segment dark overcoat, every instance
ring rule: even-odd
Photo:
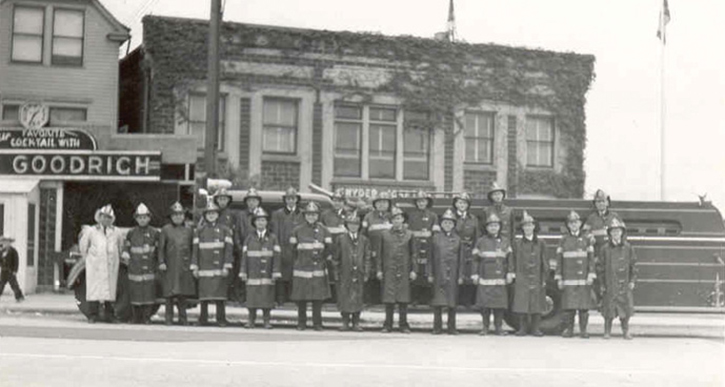
[[[536,237],[531,240],[524,237],[520,239],[515,240],[513,250],[513,266],[508,269],[515,274],[514,296],[513,299],[512,311],[516,313],[532,314],[545,312],[546,303],[546,291],[544,284],[549,272],[549,263],[545,253],[545,243]]]
[[[377,260],[377,271],[382,272],[383,276],[381,285],[382,303],[409,303],[411,299],[410,294],[410,273],[416,271],[417,253],[418,252],[417,243],[411,231],[402,227],[399,229],[391,229],[382,232],[378,256],[381,258]]]
[[[481,236],[481,232],[479,225],[478,218],[469,212],[463,217],[458,213],[456,212],[458,218],[456,224],[456,230],[461,240],[464,249],[463,256],[464,257],[461,268],[464,278],[464,283],[475,285],[471,279],[471,277],[474,273],[475,260],[473,250],[475,247],[476,243]]]
[[[183,225],[166,224],[161,230],[159,238],[159,264],[165,264],[167,268],[165,273],[162,274],[164,278],[163,283],[163,293],[164,297],[182,296],[196,296],[196,285],[190,268],[191,262],[193,242],[193,230]]]
[[[463,274],[461,270],[461,263],[464,259],[464,250],[461,239],[455,231],[448,233],[443,231],[435,233],[432,238],[431,255],[430,263],[427,267],[427,277],[433,279],[432,286],[432,295],[431,306],[442,306],[455,308],[457,304],[458,288],[458,281],[463,279]]]
[[[601,248],[600,253],[599,269],[600,281],[604,288],[601,310],[602,315],[606,318],[613,318],[618,317],[622,318],[631,317],[634,313],[633,291],[628,286],[635,283],[637,278],[637,259],[634,248],[627,242],[617,244],[607,243]]]
[[[432,239],[434,232],[440,231],[437,214],[427,209],[422,210],[417,208],[408,213],[408,228],[413,234],[417,241],[418,247],[418,269],[421,277],[425,274],[429,263]]]
[[[364,304],[363,294],[365,281],[370,277],[371,265],[371,253],[370,244],[368,238],[358,233],[354,241],[350,233],[340,234],[335,242],[334,257],[335,270],[338,284],[337,304],[341,313],[354,313],[362,311]]]
[[[122,258],[128,262],[129,297],[131,305],[148,305],[155,304],[156,300],[156,272],[158,268],[157,250],[159,239],[159,231],[151,226],[144,227],[134,227],[127,233],[123,248]]]
[[[286,207],[277,210],[272,213],[270,229],[277,238],[280,244],[281,250],[281,264],[280,268],[283,281],[291,281],[293,272],[295,248],[289,241],[293,231],[296,227],[304,223],[304,217],[298,206],[292,212]]]

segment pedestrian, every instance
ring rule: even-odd
[[[304,217],[299,207],[300,205],[301,197],[295,188],[289,187],[283,195],[284,207],[277,210],[272,213],[271,222],[271,231],[278,239],[281,249],[281,270],[282,278],[275,282],[277,303],[280,305],[290,300],[290,296],[292,287],[295,247],[290,244],[290,238],[294,229],[298,226],[304,223]]]
[[[428,281],[432,286],[432,298],[430,303],[434,310],[434,319],[433,334],[442,334],[442,318],[443,308],[447,308],[447,322],[448,334],[457,335],[456,324],[456,311],[458,292],[458,286],[463,283],[463,273],[460,269],[464,258],[464,247],[455,229],[457,218],[452,209],[447,209],[441,217],[440,224],[441,231],[434,234],[432,238],[431,255],[426,270]]]
[[[233,200],[231,193],[225,188],[220,188],[214,196],[213,201],[219,208],[219,216],[217,223],[225,226],[232,230],[233,248],[233,263],[230,276],[228,282],[228,299],[241,303],[244,299],[244,286],[238,277],[241,257],[242,246],[244,239],[242,239],[242,234],[244,230],[244,225],[241,212],[231,207]]]
[[[411,300],[410,289],[410,283],[417,279],[417,257],[418,249],[416,240],[411,232],[404,226],[408,219],[407,214],[395,205],[391,211],[392,228],[382,232],[377,261],[377,278],[382,284],[382,301],[385,306],[386,317],[382,332],[387,333],[392,332],[394,308],[398,305],[399,317],[399,328],[402,333],[410,333],[410,327],[407,320],[407,307]]]
[[[246,283],[246,306],[248,310],[248,320],[247,328],[255,328],[257,313],[258,309],[262,309],[264,329],[272,329],[271,320],[271,311],[275,303],[275,289],[274,282],[281,277],[280,268],[280,260],[281,248],[275,235],[270,232],[268,228],[270,215],[262,208],[258,207],[252,216],[251,221],[255,228],[254,232],[248,234],[243,246],[240,274],[241,280]]]
[[[223,327],[227,326],[225,305],[228,295],[228,288],[229,276],[233,266],[233,233],[231,229],[223,224],[219,223],[219,207],[213,202],[209,202],[203,212],[204,222],[194,233],[191,269],[194,277],[198,279],[198,297],[201,304],[201,310],[198,325],[208,325],[208,304],[213,301],[216,306],[216,321],[218,326]]]
[[[173,322],[174,304],[178,308],[179,325],[185,326],[188,324],[187,313],[187,300],[196,295],[196,286],[191,269],[191,262],[193,246],[193,228],[185,226],[185,209],[179,202],[175,202],[171,207],[170,223],[164,226],[160,231],[158,255],[160,270],[164,279],[163,294],[165,298],[165,323],[170,326]]]
[[[541,316],[545,309],[546,303],[546,288],[545,284],[549,271],[549,264],[546,254],[546,247],[544,242],[538,238],[538,222],[524,210],[521,225],[522,238],[514,240],[513,253],[513,267],[509,267],[509,271],[514,273],[514,291],[512,311],[519,315],[519,328],[516,333],[517,336],[525,336],[530,328],[531,334],[539,338],[544,335],[540,328]]]
[[[412,200],[415,208],[409,212],[408,228],[413,234],[416,239],[418,247],[418,278],[412,285],[412,300],[414,304],[418,303],[425,304],[429,303],[431,299],[431,289],[430,285],[426,279],[427,275],[430,256],[432,238],[435,232],[440,231],[437,214],[432,211],[433,200],[431,196],[422,190],[416,193]]]
[[[111,205],[107,204],[95,212],[94,218],[96,225],[83,229],[79,243],[79,250],[85,263],[86,285],[86,299],[89,304],[88,320],[90,324],[100,320],[113,323],[117,322],[114,311],[114,304],[116,296],[121,248],[123,244],[124,232],[113,225],[115,221],[115,215]],[[102,310],[100,303],[103,302]]]
[[[501,229],[500,234],[503,239],[508,239],[511,244],[513,244],[513,213],[511,209],[503,203],[506,197],[506,190],[497,183],[493,182],[491,187],[487,194],[490,205],[484,209],[484,216],[482,220],[488,219],[491,214],[495,214],[501,221]]]
[[[333,260],[339,291],[337,299],[337,304],[342,316],[342,331],[350,330],[350,322],[352,319],[352,331],[361,332],[360,319],[364,304],[364,285],[370,277],[371,267],[371,250],[369,240],[360,233],[361,221],[355,212],[349,214],[345,219],[346,232],[338,237],[335,243],[334,256]]]
[[[561,307],[565,312],[563,337],[569,338],[573,336],[575,314],[578,310],[579,317],[580,337],[588,338],[587,328],[590,309],[596,308],[596,304],[592,290],[592,285],[596,276],[593,240],[590,236],[584,235],[581,219],[576,212],[571,211],[566,219],[567,233],[562,238],[556,251],[557,263],[555,278],[562,292],[561,299]]]
[[[19,266],[19,260],[17,250],[10,245],[14,242],[14,239],[6,236],[0,236],[0,296],[1,296],[7,283],[9,283],[17,302],[22,302],[24,297],[17,280],[17,273]]]
[[[629,340],[633,338],[630,332],[629,321],[634,314],[633,292],[637,277],[637,258],[633,247],[626,240],[626,224],[615,217],[609,224],[608,231],[609,241],[601,249],[599,254],[600,258],[598,270],[601,279],[603,298],[601,311],[605,320],[604,339],[610,339],[613,319],[619,317],[624,339]]]
[[[149,324],[156,300],[156,271],[158,267],[157,251],[159,238],[159,231],[149,225],[151,218],[151,213],[145,203],[140,203],[133,216],[138,226],[134,227],[127,233],[124,243],[121,258],[128,268],[129,292],[129,298],[132,309],[132,323]]]
[[[473,252],[474,247],[481,235],[478,218],[470,212],[471,198],[468,193],[464,192],[453,197],[452,203],[453,209],[457,216],[456,229],[463,245],[464,252],[463,253],[464,258],[460,270],[463,272],[464,282],[459,288],[459,304],[469,308],[476,304],[477,284],[471,280],[474,273],[475,258]]]
[[[362,223],[362,228],[363,232],[370,241],[372,254],[371,257],[371,265],[375,268],[378,266],[380,246],[383,232],[391,228],[390,210],[393,204],[390,193],[384,191],[376,194],[372,197],[372,202],[373,210],[367,213],[364,217]],[[381,301],[381,283],[375,276],[366,284],[365,295],[367,304],[379,304]]]
[[[323,301],[330,297],[330,293],[327,270],[327,262],[331,261],[332,247],[332,238],[328,231],[319,221],[320,207],[314,202],[309,202],[304,209],[304,216],[305,222],[294,229],[290,238],[290,244],[294,249],[295,254],[294,259],[292,288],[291,299],[298,304],[298,321],[297,330],[306,330],[307,312],[307,303],[312,302],[313,322],[314,330],[319,331],[323,330],[321,310]]]
[[[494,321],[495,333],[500,336],[506,335],[502,328],[504,312],[508,309],[508,296],[507,285],[513,282],[514,273],[508,267],[513,267],[512,252],[508,239],[502,238],[500,234],[501,222],[497,215],[491,214],[485,221],[486,234],[478,239],[472,254],[478,257],[475,263],[472,278],[474,282],[478,284],[477,290],[476,303],[481,310],[483,325],[480,335],[485,335],[489,332],[490,316],[494,314]]]

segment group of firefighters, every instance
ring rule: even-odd
[[[270,314],[274,307],[293,300],[298,306],[297,330],[305,330],[307,325],[307,306],[311,303],[313,329],[322,330],[322,303],[331,297],[331,283],[335,282],[337,305],[342,317],[342,330],[361,331],[360,316],[366,304],[381,303],[385,306],[384,332],[392,332],[394,312],[397,304],[400,332],[410,333],[406,310],[411,302],[429,302],[434,314],[433,334],[443,334],[443,311],[447,310],[447,333],[456,334],[456,307],[462,305],[482,311],[482,335],[488,334],[492,315],[495,335],[503,335],[503,313],[509,309],[520,317],[517,335],[543,336],[539,323],[546,308],[546,284],[550,267],[544,242],[538,238],[538,222],[524,210],[516,238],[512,211],[505,204],[506,191],[495,183],[487,194],[490,204],[479,217],[471,212],[471,196],[466,193],[457,194],[441,217],[431,210],[433,199],[421,190],[412,200],[416,208],[406,212],[396,205],[388,193],[382,192],[372,200],[372,209],[361,219],[353,206],[340,192],[332,196],[333,207],[321,213],[318,203],[310,202],[302,207],[300,194],[292,187],[283,194],[284,206],[270,214],[262,208],[262,197],[251,187],[244,199],[246,210],[231,209],[232,196],[221,188],[205,206],[201,220],[195,224],[187,219],[187,212],[178,201],[171,206],[170,222],[159,230],[150,226],[151,212],[141,203],[133,214],[138,225],[123,236],[113,225],[114,215],[110,204],[96,211],[97,225],[83,231],[79,246],[86,263],[86,296],[90,304],[89,322],[112,320],[119,260],[127,265],[133,321],[148,324],[157,299],[157,283],[161,283],[166,300],[165,323],[173,324],[174,305],[178,310],[180,324],[187,325],[187,299],[199,298],[201,309],[198,325],[209,325],[208,303],[215,302],[217,326],[226,326],[225,301],[242,287],[249,318],[246,326],[254,329],[261,308],[264,328],[271,329]],[[624,339],[632,339],[628,322],[633,313],[633,291],[636,279],[635,254],[625,235],[625,224],[615,212],[609,210],[610,197],[599,189],[594,196],[594,211],[584,220],[572,210],[565,219],[566,230],[556,250],[555,282],[561,291],[561,307],[566,311],[564,337],[573,337],[575,315],[578,311],[580,337],[587,338],[588,310],[599,308],[605,320],[604,338],[610,338],[613,320],[619,317]],[[510,303],[509,290],[514,293]]]

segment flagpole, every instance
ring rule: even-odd
[[[662,201],[666,200],[666,115],[665,81],[665,56],[666,34],[666,22],[665,8],[663,7],[660,11],[660,27],[659,32],[661,33],[660,50],[660,200]]]

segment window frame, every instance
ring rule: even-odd
[[[364,106],[362,105],[345,103],[334,104],[333,111],[333,176],[343,178],[362,178],[363,174],[363,155],[364,139],[363,132],[365,127],[364,120]],[[338,139],[337,126],[337,122],[355,124],[359,125],[357,155],[359,175],[343,175],[335,173],[335,162],[338,157],[337,152],[337,137]],[[336,110],[339,107],[353,107],[359,109],[360,115],[358,119],[343,117],[337,117]],[[353,157],[346,157],[351,159]]]
[[[464,164],[493,166],[495,163],[496,119],[496,112],[490,111],[484,111],[468,110],[464,112],[464,117],[463,138],[464,142],[463,146]],[[476,152],[476,160],[468,160],[466,150],[469,140],[479,141],[482,139],[489,139],[489,149],[490,161],[482,161],[478,160],[478,152]],[[479,130],[480,128],[479,119],[482,115],[490,119],[491,127],[491,137],[480,136]],[[465,127],[466,115],[476,115],[476,136],[467,136],[467,128]]]
[[[46,7],[41,6],[13,4],[13,9],[11,26],[10,63],[27,64],[42,65],[44,62],[45,38],[46,22]],[[15,38],[16,35],[31,36],[38,36],[33,34],[21,33],[15,33],[16,26],[15,21],[15,16],[18,9],[38,9],[42,11],[42,26],[40,36],[40,59],[37,61],[19,60],[14,58]]]
[[[88,121],[88,107],[66,106],[49,106],[49,115],[48,126],[55,127],[59,124],[67,123],[84,122]],[[53,110],[72,110],[83,111],[84,115],[84,120],[70,120],[62,121],[54,123],[52,119],[53,115]]]
[[[408,122],[407,114],[415,115],[416,114],[423,114],[423,120],[429,122],[431,117],[430,113],[413,111],[407,112],[403,111],[403,121],[402,136],[403,142],[402,147],[403,181],[430,181],[431,177],[431,158],[433,142],[433,134],[432,130],[415,124],[417,120],[412,118]],[[406,131],[424,131],[427,137],[426,162],[426,179],[405,178],[406,170],[405,165],[407,160],[411,160],[420,161],[415,158],[406,158],[405,141]]]
[[[203,122],[206,128],[207,108],[206,99],[207,101],[207,92],[189,92],[187,100],[187,113],[188,111],[186,135],[195,135],[192,131],[192,123],[199,123]],[[217,144],[216,151],[223,152],[225,148],[224,145],[226,137],[226,123],[227,101],[227,93],[219,93],[219,100],[223,101],[224,107],[220,113],[219,118],[219,125],[217,129]],[[199,97],[203,97],[204,103],[205,121],[198,121],[192,120],[191,105],[193,96]],[[204,149],[205,147],[206,129],[205,130],[201,147],[197,147],[197,149]]]
[[[51,36],[51,52],[50,50],[51,65],[57,66],[80,67],[84,66],[85,52],[86,12],[82,9],[59,7],[54,7],[53,12]],[[80,63],[56,63],[54,51],[56,36],[56,30],[55,26],[56,22],[56,15],[58,11],[75,12],[82,14],[82,23],[81,36],[80,38],[63,36],[57,36],[60,38],[80,40],[81,48],[80,59]]]
[[[556,135],[556,122],[553,116],[543,115],[527,115],[526,118],[525,130],[526,154],[526,167],[553,169],[555,165]],[[551,140],[547,141],[529,140],[528,133],[529,128],[528,124],[530,120],[535,120],[538,122],[542,120],[547,120],[551,126]],[[533,150],[529,143],[542,144],[551,144],[551,151],[549,161],[550,164],[530,164],[529,161],[530,152]],[[537,139],[539,128],[537,124]],[[538,147],[536,147],[536,152],[538,152]],[[538,153],[536,159],[539,160]]]
[[[261,127],[262,131],[261,135],[262,145],[262,155],[296,156],[298,153],[299,129],[300,125],[300,107],[301,103],[300,99],[274,96],[266,96],[262,98],[262,112]],[[267,124],[264,117],[265,107],[265,103],[270,101],[293,102],[295,107],[295,124],[293,132],[294,133],[292,142],[293,146],[293,150],[291,152],[279,151],[273,151],[265,149]],[[279,128],[290,128],[287,126],[274,124],[274,127]]]

